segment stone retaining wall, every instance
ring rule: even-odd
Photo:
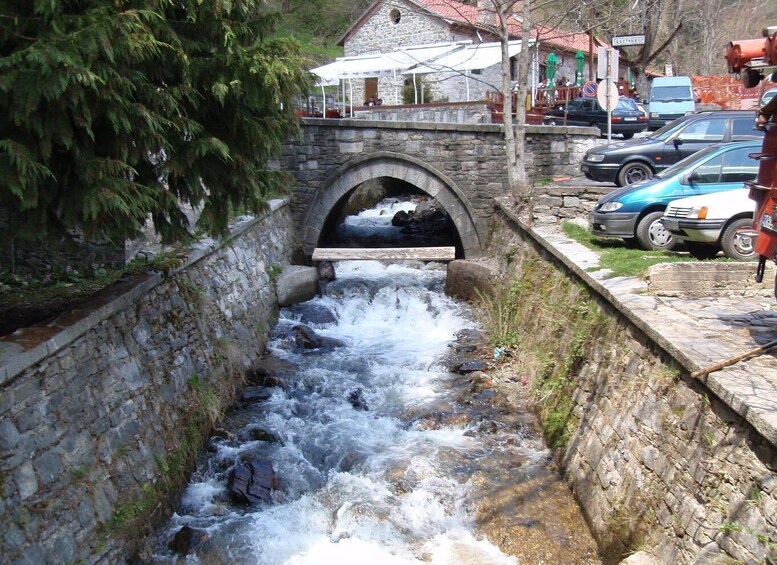
[[[616,189],[615,185],[605,184],[600,185],[580,183],[567,185],[540,182],[535,185],[534,191],[533,212],[535,220],[539,223],[559,223],[564,220],[578,218],[587,220],[593,211],[597,202],[600,198]],[[570,175],[578,175],[576,171],[572,170]],[[582,159],[582,155],[578,155],[578,159]]]
[[[681,363],[623,316],[612,304],[559,262],[552,253],[509,218],[500,215],[491,249],[503,264],[506,280],[519,283],[522,299],[535,306],[537,315],[525,316],[521,346],[512,356],[519,358],[523,377],[538,383],[556,379],[550,396],[558,395],[556,405],[542,405],[547,426],[565,440],[559,454],[561,465],[599,542],[607,563],[615,563],[636,550],[648,550],[658,562],[667,564],[770,563],[777,561],[777,447],[723,402],[700,380],[691,378]],[[574,327],[575,318],[593,308],[592,325]],[[527,281],[526,274],[530,264],[535,271]],[[558,319],[549,319],[549,313],[559,312]]]
[[[230,238],[223,242],[202,241],[191,254],[173,260],[168,274],[147,274],[119,284],[107,298],[95,302],[93,308],[72,312],[57,321],[23,330],[0,341],[0,528],[3,532],[0,549],[2,563],[115,563],[130,560],[152,516],[158,517],[166,511],[158,496],[173,495],[185,476],[186,458],[199,450],[202,434],[213,414],[231,403],[245,368],[261,355],[277,311],[273,277],[289,260],[295,239],[288,203],[275,200],[270,213],[259,219],[244,219],[233,228]]]

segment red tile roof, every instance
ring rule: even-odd
[[[478,8],[457,0],[407,0],[410,2],[451,23],[480,28],[491,32],[486,26],[479,22]],[[587,52],[589,47],[588,34],[570,31],[537,24],[531,35],[535,39],[539,36],[539,42],[555,50],[574,53],[580,50]],[[375,2],[345,33],[337,44],[343,45],[346,39],[370,17],[378,7],[381,2]],[[512,39],[521,38],[522,28],[518,20],[514,19],[507,25]],[[605,44],[595,38],[595,43],[600,46]]]
[[[534,30],[533,37],[538,38],[541,43],[565,51],[575,53],[578,51],[588,52],[589,48],[589,35],[586,33],[574,32],[556,27],[550,27],[540,24],[536,24]],[[520,37],[521,35],[521,28],[520,23],[516,22],[509,26],[510,33]],[[594,46],[605,44],[594,36]]]
[[[586,52],[589,48],[589,38],[587,33],[575,32],[558,28],[552,28],[538,23],[532,33],[533,39],[538,37],[542,43],[559,50],[575,53],[580,50]],[[483,27],[478,22],[478,7],[465,4],[457,0],[411,0],[419,5],[447,20],[469,25]],[[508,26],[511,37],[520,38],[522,34],[522,27],[519,21],[513,19]],[[597,45],[604,44],[594,39]]]
[[[468,5],[456,0],[412,0],[417,4],[431,11],[445,19],[461,23],[476,25],[477,23],[478,10],[476,6]]]

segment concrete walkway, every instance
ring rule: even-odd
[[[658,295],[650,289],[647,281],[631,277],[607,278],[608,273],[600,268],[597,254],[565,236],[558,226],[527,226],[508,212],[507,213],[569,268],[610,302],[690,372],[701,370],[777,339],[777,300],[768,296],[726,296],[718,294],[699,298]],[[699,378],[711,391],[745,419],[772,444],[777,446],[777,347],[763,354]],[[774,281],[774,269],[769,268],[765,276],[764,289],[771,289]],[[738,268],[746,272],[745,264],[715,263],[718,269]],[[696,263],[680,263],[672,266],[691,270]],[[688,275],[689,284],[693,277]]]

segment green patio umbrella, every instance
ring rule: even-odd
[[[548,87],[551,89],[555,87],[555,83],[554,80],[557,68],[558,62],[557,56],[553,53],[549,53],[547,60],[547,73]]]
[[[582,50],[578,50],[575,56],[576,61],[576,65],[575,84],[579,85],[583,84],[584,80],[583,78],[585,58],[585,54]]]

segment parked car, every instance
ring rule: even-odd
[[[752,226],[755,207],[755,201],[749,198],[750,188],[742,188],[683,198],[670,202],[665,211],[661,221],[664,226],[676,239],[684,241],[689,252],[697,258],[706,259],[713,257],[722,249],[727,257],[738,260],[749,260],[755,257],[754,241],[755,232]]]
[[[653,79],[650,86],[647,107],[649,115],[648,126],[650,130],[656,130],[683,116],[693,114],[696,110],[696,101],[693,90],[690,76],[672,76],[670,77],[657,77]]]
[[[552,109],[543,116],[543,123],[547,125],[565,125],[598,127],[602,135],[607,135],[607,113],[601,106],[596,98],[589,98],[581,97],[570,101],[567,105]],[[647,130],[647,119],[634,100],[626,97],[620,97],[612,113],[612,133],[621,135],[626,139],[632,138],[634,134]]]
[[[759,140],[710,146],[660,172],[654,177],[615,190],[599,199],[592,214],[592,228],[595,235],[602,237],[614,237],[621,238],[644,249],[672,249],[677,241],[660,220],[668,203],[674,200],[689,196],[742,188],[744,182],[756,178],[758,171],[758,162],[748,156],[759,151],[761,146]]]
[[[648,137],[596,147],[587,151],[581,164],[581,170],[588,179],[606,182],[614,182],[619,186],[623,186],[646,179],[686,157],[715,143],[763,138],[763,131],[754,130],[755,120],[755,111],[715,111],[696,114],[681,118],[660,129]]]

